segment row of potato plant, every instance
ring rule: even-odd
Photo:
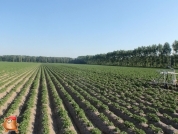
[[[168,108],[168,110],[169,110],[169,109]],[[156,110],[155,109],[155,111],[156,111]]]
[[[25,72],[26,72],[30,71],[26,69],[22,69],[21,71],[20,69],[17,73],[17,71],[10,74],[11,75],[7,74],[7,76],[5,76],[0,79],[0,87],[4,86],[3,85],[8,83],[8,81],[11,81],[16,77],[20,75]]]
[[[71,119],[69,117],[68,113],[64,108],[62,99],[60,98],[56,90],[55,86],[52,81],[49,75],[45,69],[45,72],[47,83],[49,90],[50,93],[51,91],[52,95],[50,97],[54,100],[55,110],[53,111],[56,111],[58,115],[58,118],[56,118],[60,120],[57,120],[61,122],[61,124],[57,127],[59,128],[58,132],[61,133],[65,133],[76,134],[76,131],[70,129],[73,127]]]
[[[85,97],[86,96],[90,97],[90,102],[94,101],[93,102],[92,104],[96,104],[97,108],[100,109],[102,108],[99,106],[102,106],[103,111],[104,110],[108,110],[108,109],[107,105],[102,104],[102,105],[99,104],[102,103],[102,102],[98,100],[94,97],[90,96],[87,92],[88,92],[92,91],[86,88],[85,90],[87,91],[85,91],[81,90],[85,88],[84,87],[80,88],[73,83],[71,81],[73,80],[67,77],[66,80],[69,84],[70,84],[75,88],[74,92],[76,92],[76,90],[80,90],[81,91],[80,94],[81,94],[85,93]],[[140,133],[140,130],[143,134],[144,132],[145,131],[135,128],[135,130],[132,130],[138,132],[139,131]],[[78,84],[81,82],[77,83],[76,82],[74,83]],[[141,116],[140,118],[142,118]],[[71,88],[72,90],[72,87]]]
[[[142,118],[141,116],[140,118]]]
[[[49,119],[50,117],[48,115],[48,105],[49,107],[48,103],[49,99],[48,101],[48,92],[46,84],[46,80],[43,67],[42,66],[41,80],[41,84],[40,82],[41,87],[40,91],[42,96],[40,102],[41,100],[41,108],[42,116],[41,114],[42,118],[42,123],[41,121],[42,125],[42,128],[41,133],[46,134],[50,134],[49,123]]]
[[[26,74],[20,82],[15,85],[14,86],[2,99],[1,97],[0,103],[0,107],[4,105],[5,103],[6,105],[6,102],[10,97],[11,99],[11,95],[18,90],[21,85],[23,85],[23,84],[26,80],[26,79],[30,77],[28,76],[30,76],[32,72],[28,72],[28,74]],[[13,83],[10,84],[13,85]],[[14,81],[14,83],[15,83],[15,82]]]
[[[22,100],[23,97],[26,96],[25,94],[29,93],[30,88],[29,87],[33,81],[34,78],[36,74],[36,70],[35,72],[33,72],[29,78],[29,79],[23,86],[17,96],[8,107],[7,111],[6,109],[5,112],[1,117],[0,124],[3,122],[4,118],[14,114],[14,112],[18,109],[20,104],[23,103]]]
[[[108,109],[107,106],[102,104],[102,102],[98,102],[98,100],[97,100],[94,98],[93,98],[94,103],[96,103],[98,104],[97,110],[98,114],[97,118],[103,121],[105,125],[109,127],[109,126],[113,126],[111,127],[114,128],[114,131],[117,132],[119,131],[119,129],[115,127],[111,121],[109,121],[108,117],[104,114],[98,111],[100,111],[99,109],[107,110]],[[87,99],[80,93],[72,87],[69,85],[65,85],[63,86],[68,86],[68,87],[72,93],[71,95],[74,96],[74,95],[83,100],[85,99],[86,100],[82,102],[86,105],[90,104],[92,107],[95,107],[92,105],[93,101],[92,103],[91,100],[87,101],[91,103],[85,103]],[[61,80],[59,75],[60,74],[56,75],[56,79],[57,77],[58,79],[58,80],[62,81],[62,78]],[[68,79],[68,80],[65,81],[66,82],[69,80],[71,82],[73,80]],[[53,70],[55,74],[57,74],[58,73]],[[101,126],[97,126],[101,128],[99,129],[102,129]],[[87,96],[90,97],[92,96]],[[76,100],[75,97],[74,99]],[[63,84],[65,84],[64,82]],[[85,112],[85,109],[84,110]]]
[[[21,77],[19,75],[23,76],[23,74],[27,73],[31,70],[33,69],[31,68],[29,69],[27,71],[27,69],[23,71],[24,70],[19,70],[19,72],[17,72],[10,76],[8,74],[6,79],[6,77],[2,78],[4,79],[0,81],[0,85],[1,87],[11,81],[18,77]]]
[[[0,65],[0,80],[1,82],[16,74],[19,74],[25,72],[30,68],[33,68],[34,66],[34,64],[29,65],[25,64],[17,63],[19,64],[9,63],[1,62]]]
[[[65,105],[69,107],[70,106],[73,108],[68,111],[72,113],[71,111],[72,109],[75,114],[74,115],[77,119],[79,122],[78,124],[82,126],[78,126],[80,130],[80,131],[85,132],[87,133],[87,129],[90,133],[95,134],[101,134],[101,132],[98,128],[94,127],[92,123],[90,122],[86,116],[84,111],[80,107],[74,100],[69,93],[68,93],[57,79],[53,72],[49,71],[49,67],[47,70],[53,82],[56,87],[57,91],[58,89],[58,95],[60,91],[61,93],[61,97],[63,96],[63,101],[69,104],[70,105]],[[66,101],[64,101],[65,98]]]
[[[18,116],[19,120],[19,133],[22,134],[27,134],[27,132],[32,128],[29,128],[31,122],[30,122],[32,114],[32,110],[35,106],[36,108],[35,101],[36,100],[39,88],[39,82],[41,74],[41,68],[39,68],[37,75],[34,80],[32,84],[30,93],[28,99],[24,105],[23,108],[24,108],[19,117]]]
[[[21,74],[16,76],[10,80],[7,80],[10,82],[6,82],[6,81],[2,84],[4,85],[5,83],[5,86],[4,87],[0,89],[0,93],[2,93],[6,91],[8,87],[12,85],[15,86],[15,84],[19,79],[24,78],[25,78],[26,75],[30,74],[31,71],[32,73],[35,69],[34,68]]]

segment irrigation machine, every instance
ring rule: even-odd
[[[164,84],[164,87],[166,88],[169,86],[167,85],[172,85],[177,86],[178,84],[178,80],[177,82],[176,76],[178,73],[176,73],[174,68],[172,68],[169,66],[167,67],[170,69],[165,70],[161,70],[157,71],[157,78],[152,81],[151,84],[157,85],[160,84]]]

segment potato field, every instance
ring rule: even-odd
[[[4,118],[13,115],[17,115],[17,121],[19,124],[19,134],[146,134],[178,134],[178,88],[173,86],[168,89],[165,89],[160,86],[151,86],[148,82],[154,78],[157,69],[147,68],[140,68],[92,65],[58,64],[52,64],[46,63],[42,64],[38,63],[22,63],[0,62],[0,123],[4,123]],[[0,125],[0,133],[4,133],[3,127]],[[13,134],[16,132],[8,132]]]

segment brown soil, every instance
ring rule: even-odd
[[[166,133],[171,134],[172,133],[177,134],[178,132],[178,130],[172,127],[167,125],[160,121],[154,125],[158,127],[159,127]]]

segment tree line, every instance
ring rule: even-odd
[[[128,66],[147,67],[168,67],[166,66],[178,67],[178,42],[176,39],[171,46],[168,42],[167,42],[162,45],[163,44],[157,44],[159,45],[154,44],[149,46],[145,46],[139,47],[133,50],[119,50],[111,52],[109,52],[106,54],[98,54],[90,56],[91,55],[84,56],[80,56],[70,62],[78,64],[90,64],[105,65],[109,65]]]
[[[68,63],[74,59],[67,57],[52,57],[36,56],[31,56],[15,55],[2,55],[4,56],[0,56],[0,61],[16,62],[34,62],[49,63]]]
[[[109,52],[105,54],[98,54],[94,55],[78,56],[77,58],[63,57],[54,57],[34,56],[13,55],[6,55],[0,56],[0,61],[19,62],[31,62],[52,63],[66,63],[83,64],[87,64],[106,65],[125,66],[146,67],[168,67],[166,66],[178,67],[178,42],[176,39],[171,46],[168,42],[167,42],[162,45],[163,44],[157,44],[159,45],[154,44],[149,46],[142,46],[137,48],[133,50],[119,50],[111,52]]]

